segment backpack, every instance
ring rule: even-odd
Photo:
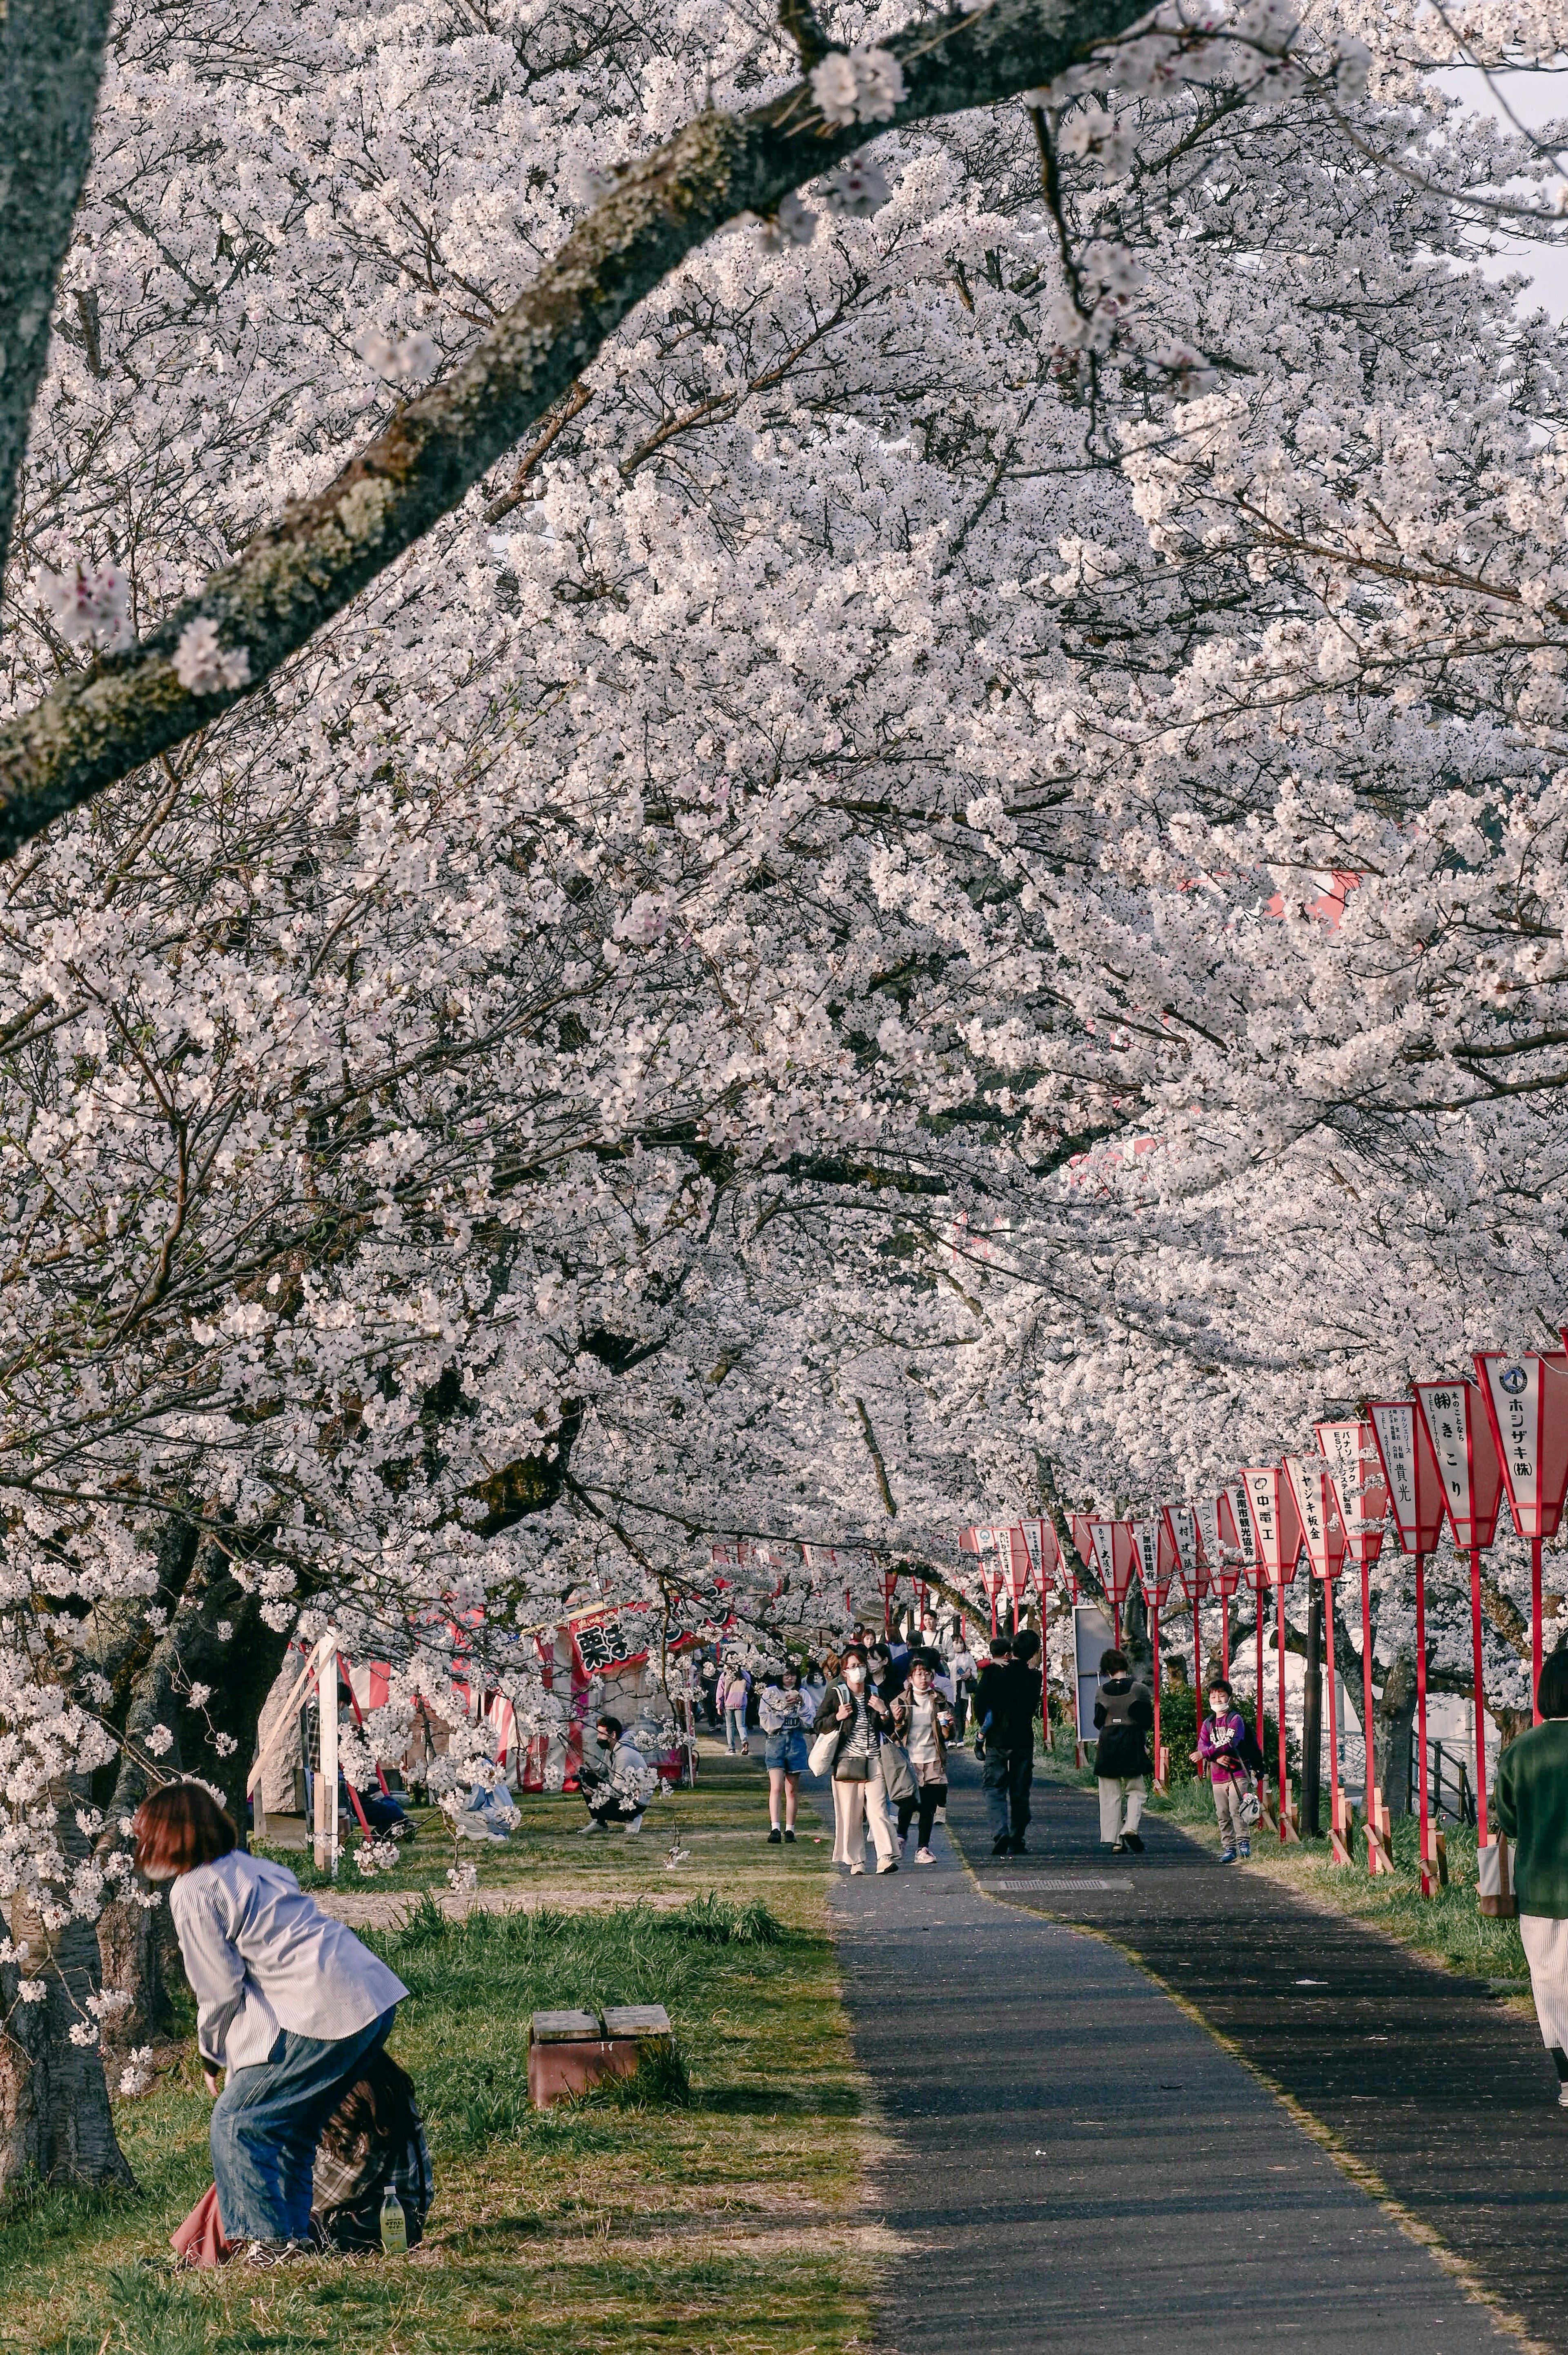
[[[1245,1732],[1237,1749],[1237,1754],[1241,1763],[1251,1774],[1262,1774],[1266,1770],[1266,1763],[1253,1726],[1245,1724],[1244,1720]]]

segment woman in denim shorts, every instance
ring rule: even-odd
[[[806,1768],[809,1744],[806,1729],[811,1714],[809,1700],[801,1689],[800,1671],[790,1661],[783,1668],[777,1681],[768,1683],[758,1700],[758,1718],[765,1739],[765,1755],[769,1777],[770,1844],[794,1843],[799,1779]],[[785,1825],[779,1828],[781,1810]]]

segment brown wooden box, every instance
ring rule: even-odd
[[[671,2025],[662,2006],[610,2008],[601,2022],[589,2013],[535,2013],[531,2022],[527,2073],[530,2103],[538,2107],[577,2095],[607,2078],[635,2075],[643,2045],[651,2041],[670,2041]]]

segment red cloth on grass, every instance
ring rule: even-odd
[[[187,2265],[196,2269],[214,2269],[232,2258],[236,2250],[225,2238],[219,2215],[216,2185],[210,2187],[170,2239],[177,2256]]]

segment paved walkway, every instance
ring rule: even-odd
[[[882,2317],[885,2344],[898,2355],[1024,2355],[1024,2350],[1114,2347],[1191,2355],[1283,2339],[1321,2355],[1474,2355],[1518,2344],[1440,2261],[1348,2176],[1262,2083],[1116,1945],[1046,1917],[1059,1908],[1142,1950],[1181,1991],[1279,2080],[1280,2051],[1305,2047],[1290,2075],[1338,2090],[1327,2122],[1334,2126],[1364,2095],[1358,2147],[1416,2216],[1444,2226],[1462,2211],[1458,2254],[1514,2312],[1528,2312],[1534,2344],[1568,2350],[1568,2298],[1554,2275],[1568,2211],[1557,2180],[1565,2143],[1538,2044],[1486,2000],[1351,1925],[1330,1922],[1255,1879],[1227,1871],[1168,1825],[1154,1825],[1145,1858],[1101,1862],[1092,1796],[1054,1787],[1025,1859],[991,1862],[976,1768],[956,1762],[951,1827],[978,1866],[972,1877],[939,1832],[938,1865],[837,1884],[833,1902],[855,2037],[891,2137],[873,2199],[906,2254],[891,2263]],[[1479,2158],[1470,2137],[1484,2081],[1502,2055],[1508,2093]],[[1528,2115],[1524,2166],[1489,2151]],[[1528,2231],[1540,2259],[1522,2264],[1516,2241]],[[1413,2000],[1425,2004],[1424,2036],[1414,2037]],[[1382,2055],[1361,2041],[1373,2032],[1392,2041]],[[1325,1994],[1294,1985],[1308,1977],[1330,1982]]]

